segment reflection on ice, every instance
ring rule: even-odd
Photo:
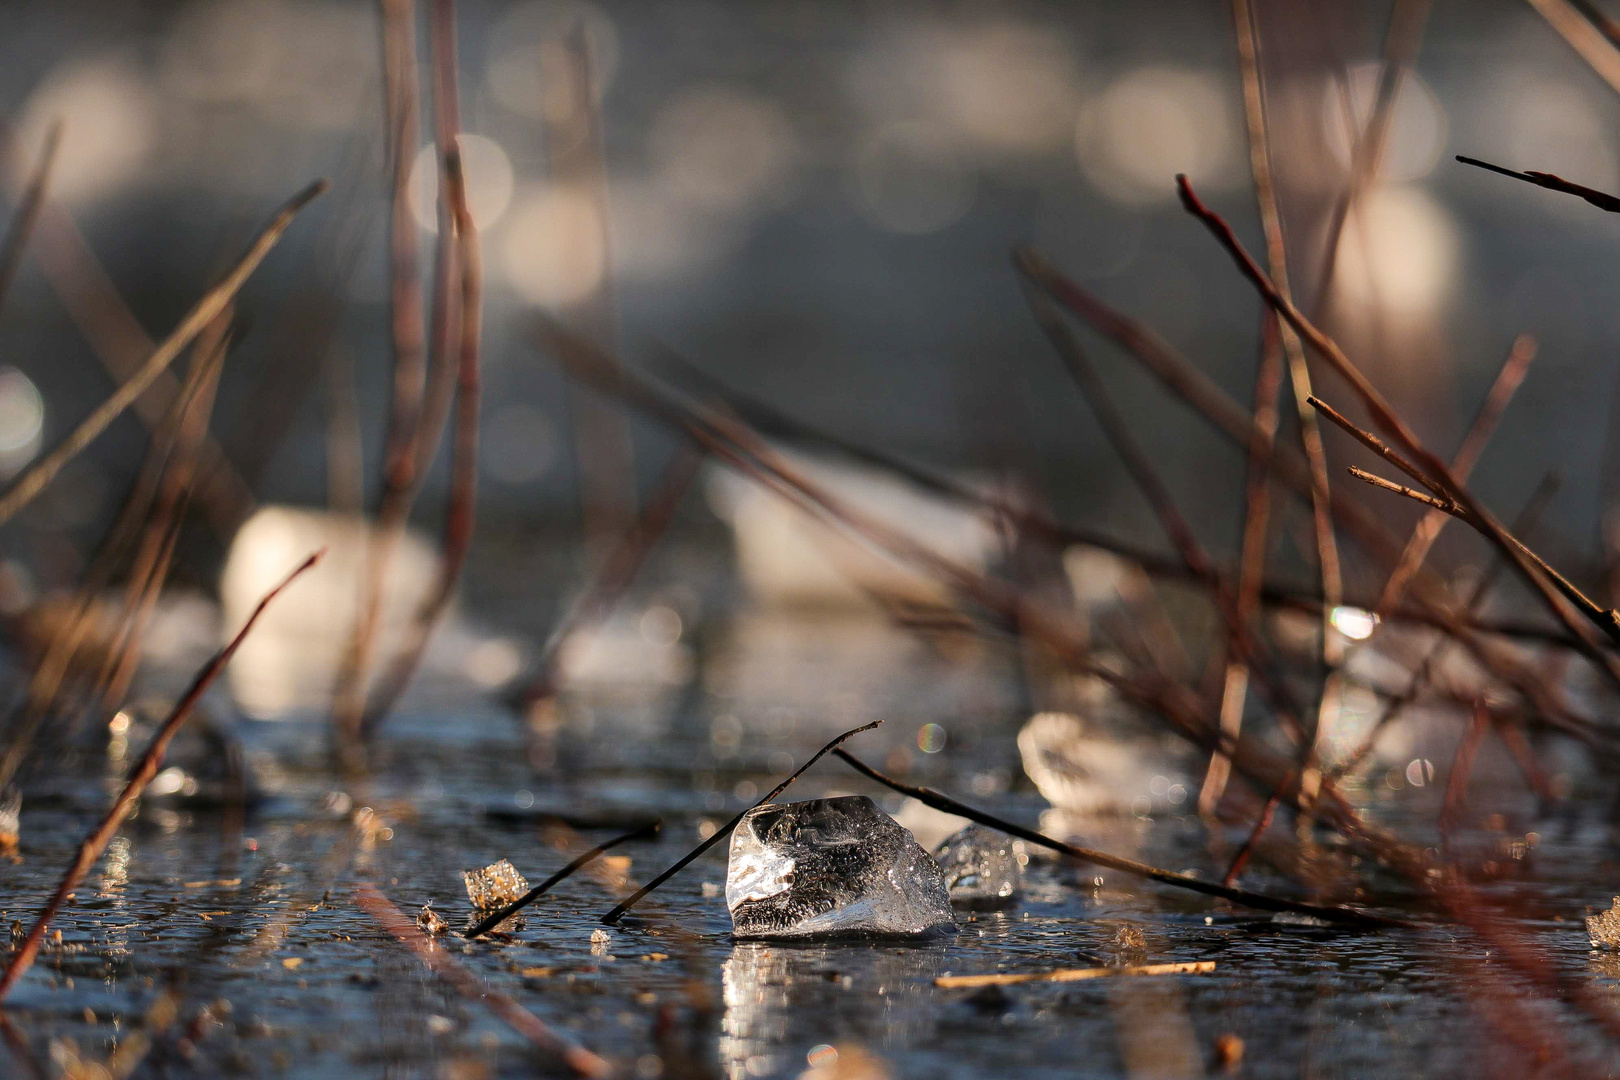
[[[819,1049],[814,1065],[823,1064],[828,1033],[837,1032],[839,1040],[864,1045],[877,1052],[912,1044],[932,1032],[938,1019],[925,1002],[934,978],[944,970],[945,952],[937,946],[863,947],[847,945],[787,946],[739,942],[722,968],[724,1010],[719,1041],[719,1058],[723,1074],[730,1080],[769,1075],[797,1075],[796,1067]]]

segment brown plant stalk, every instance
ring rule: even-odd
[[[339,739],[356,744],[389,568],[406,526],[418,482],[419,443],[428,441],[422,423],[426,352],[418,228],[410,204],[410,181],[419,139],[420,90],[418,83],[415,0],[386,0],[382,5],[382,39],[385,116],[390,177],[389,260],[390,340],[393,364],[392,398],[382,471],[383,488],[362,576],[356,617],[340,666],[333,697],[333,722]],[[441,261],[453,243],[442,214],[438,243]],[[442,265],[436,288],[446,290],[449,278]],[[448,196],[441,181],[438,202],[442,208]]]
[[[450,129],[441,148],[444,187],[452,221],[460,280],[455,408],[450,489],[439,570],[432,590],[416,612],[397,655],[368,700],[358,728],[362,744],[371,741],[413,676],[430,638],[453,597],[467,559],[475,527],[481,387],[482,267],[478,235],[469,207],[455,118],[456,52],[454,0],[435,0],[431,25],[436,89],[442,92],[439,109]]]
[[[1469,523],[1507,554],[1512,564],[1574,635],[1583,642],[1583,650],[1620,686],[1620,660],[1599,648],[1593,628],[1526,555],[1497,520],[1454,475],[1447,464],[1425,446],[1387,400],[1340,348],[1281,294],[1244,249],[1226,222],[1201,202],[1185,176],[1176,179],[1184,208],[1201,220],[1232,257],[1241,272],[1285,321],[1294,327],[1308,344],[1341,375],[1368,409],[1378,426],[1393,438],[1403,452],[1411,456],[1425,486],[1442,488],[1446,496],[1469,514]],[[1609,612],[1593,620],[1613,639],[1620,642],[1620,618]]]
[[[15,208],[3,242],[0,246],[0,306],[4,303],[18,272],[44,202],[50,175],[61,139],[62,125],[58,120],[48,130],[36,165]]]

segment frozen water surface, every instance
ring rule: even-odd
[[[621,927],[593,941],[602,913],[747,805],[834,734],[868,717],[836,694],[818,669],[819,700],[842,711],[741,708],[736,697],[674,695],[656,708],[572,701],[577,734],[559,736],[556,769],[536,774],[515,724],[494,711],[408,711],[389,724],[386,759],[362,787],[327,769],[322,725],[254,722],[242,729],[246,758],[264,763],[265,796],[244,820],[180,795],[145,801],[55,923],[61,932],[7,1001],[6,1016],[52,1080],[67,1048],[97,1064],[149,1034],[153,1044],[135,1077],[514,1078],[548,1074],[545,1060],[483,1007],[452,992],[351,902],[357,883],[372,881],[410,918],[427,903],[454,928],[473,912],[460,872],[506,859],[529,882],[543,879],[581,851],[654,815],[665,817],[663,836],[617,848],[630,862],[571,877],[527,911],[528,927],[508,940],[468,942],[453,932],[435,940],[473,974],[634,1075],[666,1061],[665,1074],[795,1080],[826,1046],[876,1058],[893,1078],[1140,1076],[1156,1040],[1211,1076],[1214,1041],[1229,1032],[1244,1040],[1243,1077],[1453,1075],[1500,1071],[1502,1042],[1476,1004],[1501,971],[1469,934],[1388,900],[1423,929],[1370,931],[1295,926],[1085,866],[1034,858],[1014,903],[998,911],[960,911],[960,932],[920,944],[887,940],[772,942],[737,940],[723,890],[727,852],[716,849],[650,896]],[[857,755],[1016,821],[1034,825],[1049,804],[1019,778],[1016,734],[1028,716],[1004,704],[1015,658],[964,661],[896,643],[881,728],[848,744]],[[1511,904],[1516,931],[1565,978],[1620,996],[1620,963],[1591,951],[1581,917],[1607,909],[1620,888],[1610,826],[1597,815],[1544,817],[1476,787],[1470,801],[1503,806],[1501,827],[1458,830],[1454,843],[1501,847],[1516,875],[1479,885],[1489,898]],[[20,864],[0,863],[0,909],[7,924],[32,917],[108,798],[102,775],[88,768],[82,780],[35,787],[21,814]],[[1219,878],[1248,825],[1211,836],[1190,816],[1125,817],[1077,827],[1094,847]],[[1301,864],[1324,891],[1355,874],[1380,898],[1397,886],[1324,840],[1299,849],[1288,827],[1257,855],[1243,884],[1298,896]],[[1141,962],[1216,961],[1211,975],[1015,986],[994,995],[936,987],[935,977]],[[1373,822],[1418,836],[1433,823],[1439,789],[1392,788],[1380,780],[1358,794]],[[891,813],[902,803],[827,759],[786,794],[801,801],[862,791]],[[171,1046],[204,1004],[225,1000],[231,1007],[186,1063]],[[947,678],[992,688],[947,710],[933,695]],[[915,751],[916,730],[928,722],[950,729],[948,749],[927,757]],[[180,1006],[176,1027],[161,1035],[145,1019],[171,992]],[[1596,1044],[1585,1025],[1563,1012],[1554,1030],[1578,1049]],[[746,663],[721,627],[712,655]],[[0,1076],[28,1076],[1,1043]]]

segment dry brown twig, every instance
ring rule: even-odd
[[[1229,643],[1240,663],[1256,678],[1289,735],[1303,745],[1306,741],[1303,712],[1281,681],[1271,676],[1266,649],[1250,626],[1244,623],[1229,585],[1224,582],[1121,413],[1085,353],[1044,294],[1028,288],[1025,296],[1037,321],[1085,397],[1114,450],[1149,503],[1167,536],[1190,571],[1211,576],[1216,606],[1225,624]],[[1235,734],[1222,730],[1222,742],[1235,741]],[[1214,760],[1222,760],[1217,749]]]
[[[1043,982],[1063,982],[1082,981],[1099,978],[1155,976],[1177,974],[1204,974],[1216,971],[1216,961],[1188,961],[1156,964],[1078,969],[1065,969],[1034,973],[1012,973],[956,976],[950,975],[936,977],[933,984],[943,988],[966,989]]]
[[[47,193],[42,200],[30,250],[44,277],[108,375],[121,384],[136,376],[156,346],[86,242],[68,211]],[[253,493],[217,443],[210,438],[203,446],[199,498],[212,526],[223,537],[230,537],[254,506]],[[135,415],[154,433],[160,428],[179,393],[179,382],[163,371],[132,404]],[[0,120],[0,149],[16,145],[10,127]]]
[[[445,950],[429,938],[370,882],[362,882],[356,888],[354,902],[383,929],[411,951],[437,976],[470,1001],[481,1003],[492,1013],[539,1048],[557,1056],[576,1074],[589,1077],[606,1077],[612,1070],[610,1063],[594,1053],[565,1039],[510,996],[490,988],[471,974]]]
[[[207,663],[161,725],[139,762],[131,771],[125,786],[101,820],[85,839],[64,876],[0,978],[0,1002],[5,998],[34,961],[51,921],[109,843],[152,778],[157,775],[168,746],[204,694],[225,667],[267,606],[296,578],[318,562],[325,550],[312,554],[260,600],[236,636]]]
[[[1436,641],[1413,671],[1406,688],[1398,695],[1388,701],[1359,746],[1332,769],[1329,775],[1336,780],[1354,770],[1373,748],[1378,737],[1387,725],[1426,688],[1450,639],[1443,636]],[[1514,535],[1529,536],[1534,531],[1545,508],[1560,484],[1556,474],[1549,474],[1538,486],[1513,524]],[[1466,611],[1478,610],[1505,565],[1499,554],[1487,571],[1479,577],[1466,601]]]
[[[1517,171],[1467,156],[1457,154],[1456,161],[1516,179],[1553,191],[1573,195],[1606,212],[1620,213],[1620,197],[1567,180],[1554,174],[1536,171]]]
[[[1620,93],[1620,52],[1609,33],[1611,21],[1594,19],[1591,5],[1580,0],[1526,0],[1529,4],[1566,42],[1588,65],[1594,72],[1614,89]]]
[[[147,625],[167,578],[192,494],[199,454],[208,429],[223,364],[232,344],[228,329],[233,309],[229,307],[198,337],[190,372],[182,389],[180,425],[144,535],[136,551],[121,613],[122,632],[98,680],[103,715],[110,712],[124,697],[136,672]]]
[[[1452,469],[1461,481],[1466,482],[1495,431],[1499,421],[1527,374],[1537,350],[1535,338],[1522,333],[1515,340],[1477,415],[1452,461]],[[1448,519],[1444,512],[1435,512],[1424,516],[1414,530],[1401,557],[1387,579],[1374,611],[1382,618],[1399,603],[1412,576],[1422,565]]]
[[[1341,602],[1343,592],[1341,558],[1333,527],[1329,476],[1319,426],[1306,401],[1313,391],[1309,366],[1298,336],[1289,326],[1277,326],[1278,341],[1286,357],[1296,413],[1300,423],[1300,445],[1310,469],[1310,503],[1324,608],[1322,620],[1322,657],[1329,667],[1336,666],[1339,651],[1331,622],[1331,610]],[[1232,0],[1248,135],[1251,169],[1271,273],[1285,295],[1291,295],[1286,246],[1273,176],[1260,61],[1261,39],[1251,0]],[[1275,438],[1276,391],[1267,399],[1271,416],[1262,412],[1260,397],[1256,396],[1255,419]],[[1375,108],[1366,142],[1381,142],[1383,130]],[[1331,276],[1333,255],[1330,250],[1323,277]],[[1236,696],[1236,688],[1229,683],[1228,694]],[[1270,450],[1264,454],[1269,468]]]
[[[419,141],[420,89],[418,79],[415,0],[387,0],[382,5],[382,43],[391,204],[389,223],[390,332],[393,366],[392,398],[382,471],[383,488],[361,580],[357,614],[340,664],[333,697],[333,730],[346,751],[357,754],[369,672],[378,632],[384,588],[396,549],[404,533],[420,480],[421,442],[438,446],[439,432],[428,435],[422,421],[426,373],[426,351],[418,227],[410,205],[410,180]],[[436,296],[448,291],[450,272],[445,262],[454,243],[443,208],[449,195],[442,180],[439,187],[440,220]],[[435,305],[435,319],[442,323],[445,314]]]
[[[1147,325],[1112,308],[1055,269],[1045,258],[1028,248],[1015,253],[1015,266],[1062,306],[1123,347],[1128,355],[1140,361],[1168,388],[1235,445],[1246,448],[1253,434],[1254,417]],[[1570,707],[1565,693],[1511,653],[1497,646],[1456,609],[1447,584],[1434,573],[1420,569],[1411,580],[1410,593],[1419,606],[1411,615],[1457,639],[1487,669],[1495,672],[1548,718],[1590,743],[1599,737],[1595,728]],[[1386,565],[1395,565],[1405,545],[1381,518],[1338,486],[1329,491],[1335,519],[1361,548]],[[1284,444],[1274,447],[1273,463],[1278,478],[1300,497],[1308,499],[1311,485],[1309,466],[1300,452]],[[1571,634],[1567,646],[1580,651],[1590,647],[1589,642]],[[1164,574],[1169,569],[1160,565],[1154,572]]]

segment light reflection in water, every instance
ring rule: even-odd
[[[947,946],[938,944],[912,946],[868,943],[832,943],[815,946],[785,946],[761,943],[737,943],[722,970],[725,1011],[719,1040],[719,1058],[723,1074],[731,1080],[783,1072],[793,1076],[792,1067],[836,1031],[840,1040],[863,1044],[886,1057],[890,1048],[912,1045],[932,1031],[936,1020],[925,1000],[936,976],[943,973]]]

